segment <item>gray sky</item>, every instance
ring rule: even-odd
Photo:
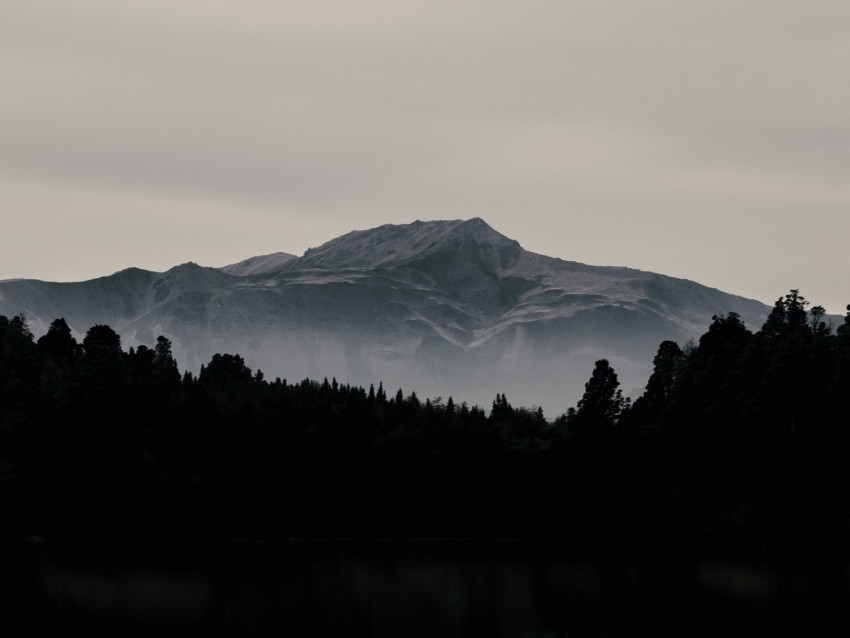
[[[226,0],[2,0],[0,9],[0,278],[87,279],[133,265],[159,271],[186,260],[217,266],[277,250],[298,253],[352,229],[424,219],[480,217],[530,250],[585,263],[630,266],[682,277],[770,303],[792,287],[838,314],[850,300],[850,4],[845,0],[426,0]]]

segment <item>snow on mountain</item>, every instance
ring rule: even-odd
[[[247,276],[261,274],[278,269],[281,265],[295,258],[295,256],[284,252],[277,252],[271,254],[253,257],[247,259],[239,262],[218,268],[219,270],[228,274],[240,276]]]
[[[468,257],[477,250],[486,253],[504,251],[518,253],[522,250],[518,243],[498,233],[478,217],[468,220],[459,220],[428,222],[418,221],[405,225],[385,225],[372,229],[352,232],[332,240],[317,248],[309,249],[302,258],[289,265],[293,268],[360,268],[397,267],[431,255],[448,252]]]
[[[737,311],[752,329],[758,329],[770,309],[765,305],[688,281],[633,269],[590,266],[531,253],[478,219],[419,222],[351,232],[295,257],[282,253],[257,257],[216,269],[186,263],[159,274],[134,268],[83,283],[52,283],[27,280],[0,282],[0,314],[25,313],[35,334],[42,333],[53,319],[62,315],[79,336],[95,323],[108,323],[121,334],[123,345],[152,344],[160,333],[171,339],[180,365],[196,370],[216,352],[238,352],[268,376],[292,379],[336,377],[341,381],[365,385],[382,381],[389,391],[400,387],[423,396],[448,396],[488,406],[497,392],[505,392],[515,405],[542,405],[551,418],[576,402],[597,358],[607,357],[618,372],[626,392],[637,392],[645,383],[657,345],[666,338],[682,343],[703,333],[714,314]]]

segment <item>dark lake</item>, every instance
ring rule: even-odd
[[[290,542],[281,544],[243,543],[215,549],[162,553],[122,549],[74,549],[47,544],[22,544],[2,549],[0,597],[0,636],[176,636],[439,637],[539,638],[601,636],[850,636],[850,566],[846,553],[803,551],[782,555],[754,552],[746,559],[722,552],[638,551],[633,548],[589,548],[572,552],[518,544],[443,542],[398,543]]]

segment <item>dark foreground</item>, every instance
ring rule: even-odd
[[[850,564],[847,553],[802,551],[780,555],[761,550],[744,557],[717,551],[639,550],[633,546],[585,547],[579,551],[554,550],[540,545],[491,542],[288,542],[275,544],[244,542],[219,547],[171,549],[68,547],[50,543],[4,546],[0,583],[0,636],[249,636],[492,637],[679,636],[846,636],[850,630]]]
[[[167,339],[124,352],[112,328],[94,325],[80,345],[60,319],[36,343],[22,318],[0,318],[0,544],[0,636],[145,636],[195,635],[552,637],[603,636],[842,636],[850,634],[850,312],[835,332],[794,290],[777,304],[761,331],[752,334],[734,314],[717,316],[698,344],[661,343],[645,393],[630,406],[608,361],[598,360],[580,403],[550,423],[540,410],[514,409],[501,393],[487,415],[481,408],[376,389],[307,380],[294,384],[250,371],[238,355],[216,355],[197,377],[178,371]],[[233,542],[237,538],[348,538],[348,542]],[[421,542],[420,538],[476,538],[475,542]]]

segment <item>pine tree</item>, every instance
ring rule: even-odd
[[[596,361],[590,380],[585,384],[585,391],[582,398],[578,403],[573,413],[568,412],[566,418],[566,425],[575,434],[601,433],[610,430],[617,422],[623,412],[629,405],[629,400],[624,398],[619,386],[617,374],[606,359]]]
[[[664,411],[670,404],[683,360],[683,352],[675,342],[667,340],[661,343],[653,361],[654,367],[653,373],[648,380],[644,394],[636,400],[633,407],[629,413],[629,423],[634,432],[639,432],[655,427],[659,427],[657,423]]]

